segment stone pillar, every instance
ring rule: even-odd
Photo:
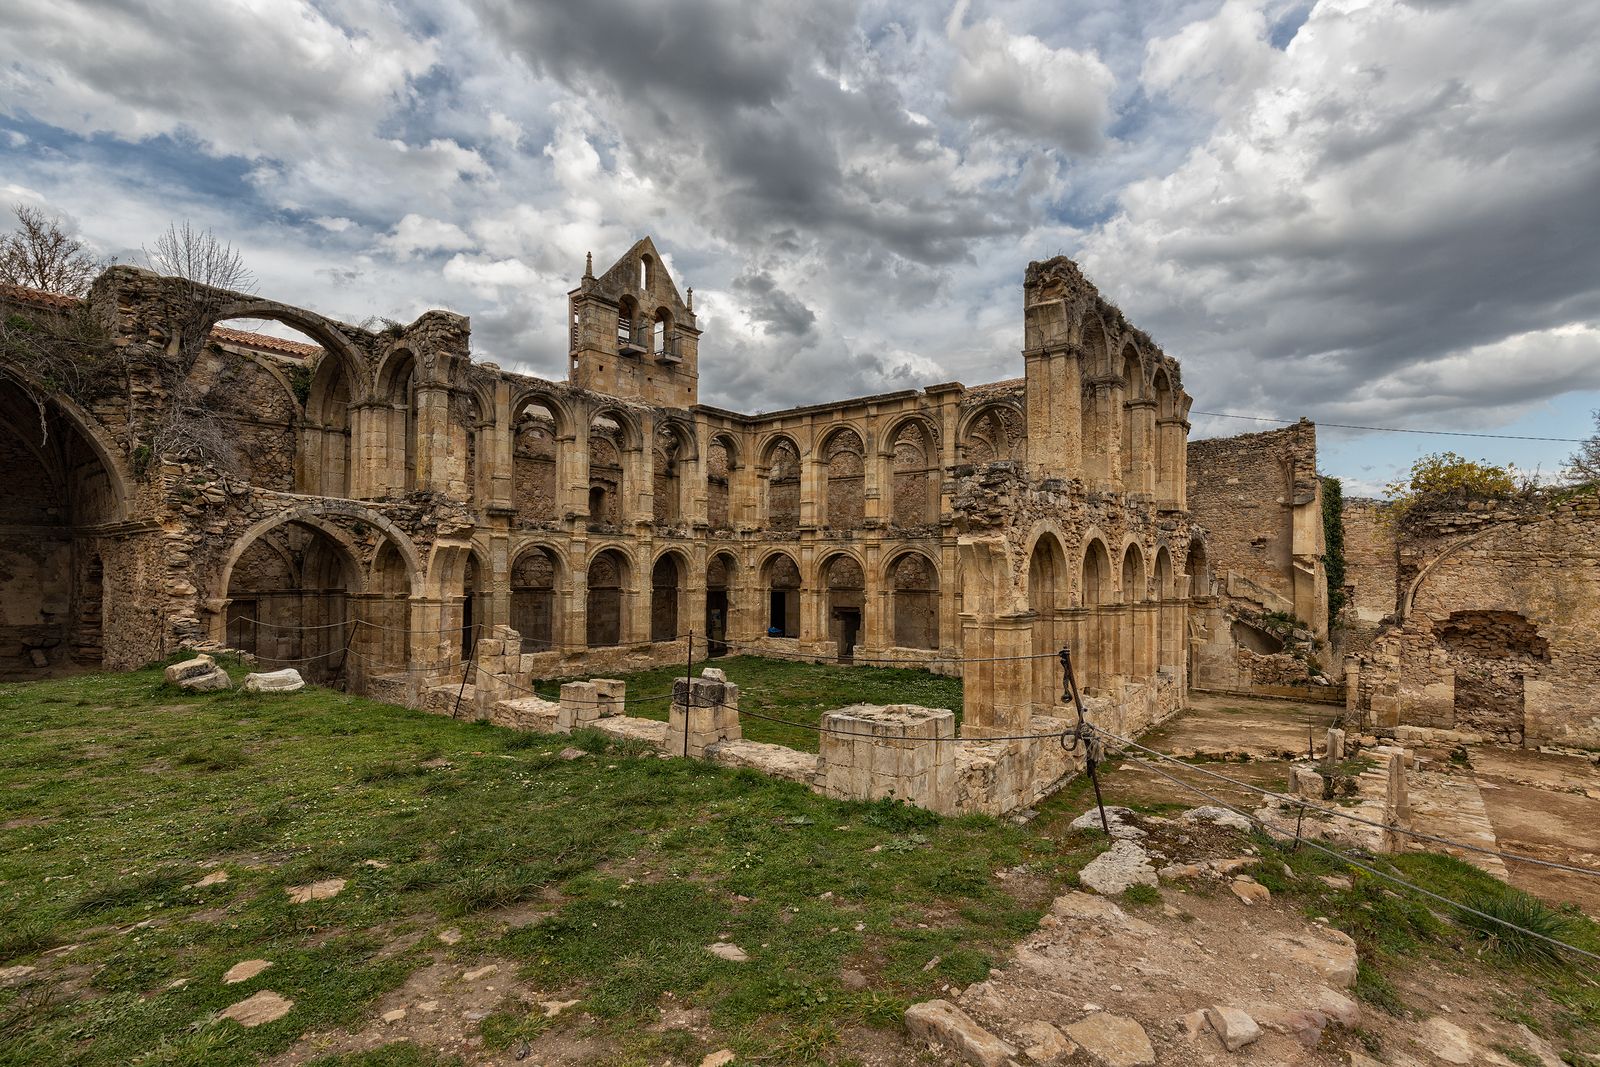
[[[474,676],[472,680],[475,698],[475,719],[486,720],[492,717],[492,709],[496,703],[519,695],[512,687],[520,665],[521,634],[507,626],[495,626],[490,637],[477,641],[474,659]]]
[[[1082,476],[1083,464],[1081,372],[1080,358],[1075,348],[1066,345],[1025,352],[1025,386],[1030,470],[1039,477],[1064,479]]]
[[[558,437],[555,443],[557,500],[557,518],[564,519],[569,516],[591,518],[588,514],[588,495],[590,474],[587,429],[583,428],[582,435],[571,433]]]
[[[488,495],[488,506],[492,509],[510,509],[514,507],[514,455],[515,425],[510,408],[510,381],[497,378],[493,397],[494,407],[492,428],[486,428],[478,443],[481,462],[485,461],[484,488]],[[560,471],[557,470],[558,511],[560,507],[559,492],[561,486]]]
[[[1344,748],[1346,735],[1344,730],[1337,728],[1328,728],[1326,735],[1326,759],[1332,763],[1337,763],[1345,758]]]
[[[707,748],[722,741],[742,739],[738,710],[738,686],[712,677],[674,679],[673,695],[663,750],[666,754],[704,759]]]
[[[1039,698],[1034,689],[1036,661],[1030,658],[1033,653],[1033,628],[1036,616],[1032,611],[984,619],[963,613],[963,656],[969,660],[963,666],[963,709],[962,736],[975,738],[1022,735],[1036,710],[1047,714],[1051,708],[1036,708]]]
[[[1385,852],[1403,852],[1407,844],[1407,835],[1397,832],[1398,829],[1408,828],[1411,822],[1405,771],[1405,755],[1399,752],[1388,755],[1384,822],[1386,827],[1383,844]]]
[[[556,721],[556,732],[567,733],[590,726],[599,719],[625,713],[625,682],[613,679],[594,679],[587,681],[568,682],[561,686],[560,703]]]
[[[1188,422],[1181,417],[1163,417],[1157,420],[1156,433],[1157,475],[1155,495],[1158,508],[1165,510],[1182,510],[1186,508],[1186,462]]]
[[[1123,489],[1127,494],[1154,498],[1157,475],[1156,466],[1156,401],[1149,399],[1136,399],[1128,402],[1123,410],[1127,422],[1126,437],[1130,452],[1123,462],[1127,475]]]
[[[409,413],[400,412],[401,433],[414,432],[413,457],[415,490],[448,494],[450,489],[450,388],[445,383],[426,383],[418,381],[414,388],[417,421],[414,431],[404,425]],[[394,472],[403,480],[403,468]],[[402,450],[406,439],[402,436],[401,444]]]

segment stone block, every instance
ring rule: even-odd
[[[1291,792],[1298,796],[1310,799],[1321,800],[1324,796],[1324,777],[1310,767],[1292,766],[1290,770],[1290,782]]]
[[[557,720],[557,732],[567,733],[585,726],[600,718],[600,703],[595,683],[588,681],[563,683],[560,694],[560,709]]]
[[[232,689],[232,680],[227,673],[219,667],[215,667],[209,673],[188,677],[176,683],[182,688],[193,691],[214,691]]]
[[[979,1067],[1001,1067],[1018,1054],[1017,1050],[985,1029],[958,1007],[944,1000],[934,1000],[913,1005],[905,1011],[906,1028],[916,1038],[946,1048],[962,1062]]]
[[[248,674],[242,685],[242,689],[247,692],[293,692],[305,688],[305,682],[297,670],[293,668],[287,668],[278,671]]]
[[[167,682],[177,684],[188,678],[197,677],[211,673],[215,668],[215,660],[210,655],[200,655],[194,658],[170,665],[164,669],[164,677]]]

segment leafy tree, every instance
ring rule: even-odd
[[[1452,500],[1503,500],[1511,497],[1524,488],[1514,467],[1493,464],[1488,461],[1471,461],[1456,453],[1447,451],[1423,456],[1413,463],[1408,476],[1387,485],[1384,494],[1394,503],[1389,517],[1397,521],[1417,507]]]
[[[1568,459],[1569,476],[1572,481],[1582,484],[1600,483],[1600,410],[1596,410],[1592,413],[1595,423],[1596,431],[1581,443],[1578,448]]]
[[[66,233],[62,228],[60,219],[48,216],[38,208],[18,204],[13,207],[19,224],[16,230],[0,238],[0,282],[71,296],[84,296],[93,279],[108,263],[92,254],[82,241]]]

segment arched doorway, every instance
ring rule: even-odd
[[[560,430],[554,411],[543,401],[534,399],[526,402],[512,420],[513,446],[513,479],[512,490],[518,525],[533,526],[547,524],[559,517],[557,459]]]
[[[865,514],[865,450],[860,437],[854,430],[846,428],[835,432],[828,437],[822,450],[826,467],[826,508],[824,524],[834,529],[854,529],[863,525]]]
[[[724,530],[732,528],[730,505],[731,481],[733,469],[733,452],[726,438],[718,437],[711,442],[707,452],[706,465],[708,524],[712,530]]]
[[[786,438],[780,438],[769,448],[767,462],[766,525],[773,530],[792,530],[798,527],[801,507],[800,490],[800,464],[798,451],[794,443]]]
[[[1090,541],[1083,559],[1080,587],[1083,605],[1087,612],[1082,657],[1073,661],[1079,665],[1079,676],[1085,688],[1104,688],[1116,672],[1118,664],[1115,632],[1116,622],[1115,596],[1109,554],[1104,543],[1097,538]]]
[[[659,525],[674,525],[680,522],[685,510],[683,503],[683,469],[692,452],[686,431],[675,424],[665,423],[658,427],[652,455],[653,477],[653,519]]]
[[[350,550],[320,526],[295,519],[263,531],[240,552],[229,573],[226,592],[228,645],[256,655],[266,670],[294,666],[307,679],[326,683],[342,676],[345,666],[344,650],[350,642],[350,593],[362,585]]]
[[[1132,677],[1138,677],[1147,674],[1144,651],[1147,635],[1145,603],[1147,599],[1145,569],[1142,552],[1137,544],[1128,544],[1122,562],[1122,602],[1121,618],[1118,623],[1119,673]]]
[[[677,638],[683,571],[678,555],[672,551],[659,557],[652,570],[651,641],[670,641]]]
[[[706,605],[705,632],[710,658],[727,654],[726,642],[733,605],[731,599],[736,563],[729,553],[718,553],[708,562],[706,578]]]
[[[401,350],[390,356],[378,382],[379,411],[383,420],[387,462],[380,470],[380,496],[395,496],[414,492],[417,487],[417,426],[416,369],[415,359],[409,351]]]
[[[1037,707],[1052,707],[1060,702],[1059,666],[1051,659],[1063,646],[1069,644],[1069,635],[1061,612],[1066,603],[1067,583],[1067,567],[1064,549],[1054,534],[1044,533],[1036,542],[1029,560],[1028,585],[1028,606],[1033,615],[1032,630],[1032,700]],[[1071,641],[1078,681],[1083,684],[1082,641]]]
[[[96,536],[93,528],[119,519],[121,494],[115,476],[88,439],[54,402],[36,403],[35,396],[5,376],[0,376],[0,679],[21,679],[102,665],[106,570],[102,554],[116,547]],[[159,642],[159,627],[153,618],[145,622],[152,635],[152,653]]]
[[[592,418],[589,435],[589,455],[590,471],[589,494],[589,521],[592,526],[614,528],[623,521],[623,494],[625,487],[623,457],[625,445],[622,425],[608,414],[599,414]]]
[[[628,562],[622,554],[613,548],[598,554],[589,564],[587,588],[587,642],[590,647],[606,647],[620,644],[624,633],[623,599],[629,576]]]
[[[937,569],[927,557],[917,552],[908,552],[898,557],[891,565],[889,574],[890,598],[893,621],[893,642],[896,647],[927,649],[938,649],[940,645],[939,616],[940,612],[939,579]]]
[[[792,557],[785,553],[777,553],[765,565],[765,585],[768,591],[768,635],[775,637],[798,637],[800,628],[801,586],[800,572]]]
[[[558,622],[559,603],[556,591],[560,565],[559,558],[551,548],[536,545],[519,554],[511,570],[510,595],[511,627],[521,634],[523,651],[545,651],[554,647],[560,630]]]
[[[897,430],[892,444],[891,517],[893,525],[905,529],[914,529],[928,526],[938,522],[939,496],[939,466],[937,446],[930,428],[918,418],[905,423]]]
[[[864,624],[865,584],[862,568],[853,558],[845,555],[836,555],[825,563],[823,569],[824,584],[827,590],[827,632],[837,648],[837,657],[840,662],[851,662]]]

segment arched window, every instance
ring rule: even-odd
[[[674,524],[680,521],[682,513],[682,489],[681,466],[687,455],[688,448],[684,433],[679,427],[664,423],[656,431],[655,447],[652,452],[654,521],[659,524]]]
[[[824,457],[827,467],[826,510],[825,524],[834,529],[853,529],[862,525],[865,517],[864,449],[860,436],[852,429],[843,429],[831,434],[824,447]]]
[[[673,343],[672,324],[671,314],[665,307],[656,310],[652,325],[651,352],[657,355],[669,357],[675,355]]]
[[[930,525],[938,521],[939,467],[937,446],[927,425],[919,420],[904,423],[896,433],[892,448],[891,513],[893,524],[904,529],[912,529]]]
[[[725,438],[718,437],[711,442],[706,459],[708,521],[711,528],[717,530],[731,529],[732,525],[730,513],[730,481],[732,474],[732,453]]]
[[[768,452],[767,525],[774,530],[793,530],[799,526],[800,498],[800,465],[798,452],[792,441],[782,437]]]
[[[636,329],[638,313],[638,305],[635,299],[630,296],[625,296],[620,299],[618,306],[618,316],[617,339],[619,347],[633,345],[637,342]]]
[[[1069,632],[1060,611],[1067,603],[1067,564],[1063,546],[1054,535],[1046,533],[1036,542],[1029,560],[1028,585],[1028,606],[1034,617],[1032,623],[1032,652],[1036,658],[1031,661],[1032,699],[1036,705],[1052,706],[1060,702],[1060,667],[1050,658],[1069,642]],[[1082,669],[1080,664],[1078,680],[1082,681]],[[1080,659],[1082,651],[1074,647]]]
[[[549,524],[559,519],[557,480],[557,451],[558,425],[553,410],[540,400],[528,402],[513,419],[513,468],[512,491],[519,526],[535,526]]]
[[[1019,413],[1008,405],[992,405],[983,410],[969,422],[961,444],[963,461],[974,465],[1016,459],[1023,437],[1022,419]]]
[[[622,427],[615,419],[603,414],[595,416],[591,422],[589,440],[590,460],[589,520],[592,525],[615,526],[621,523],[624,477],[622,461],[623,441]]]

